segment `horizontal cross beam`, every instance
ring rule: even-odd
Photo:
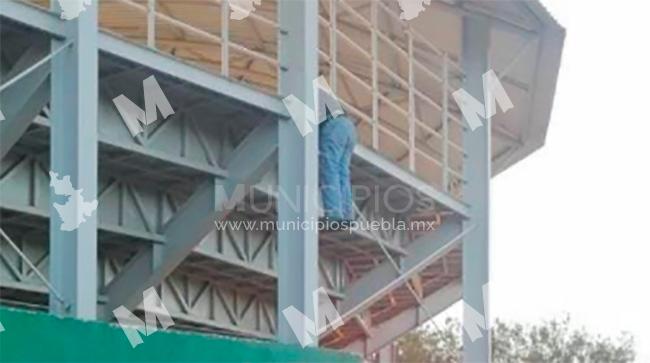
[[[360,278],[349,285],[344,292],[345,296],[340,305],[340,314],[344,320],[350,318],[366,309],[373,303],[381,298],[394,289],[408,281],[413,275],[427,267],[453,249],[460,245],[461,240],[471,229],[463,229],[461,217],[448,217],[446,221],[436,230],[422,237],[418,238],[406,247],[407,255],[402,259],[401,271],[397,272],[389,261],[385,261]]]
[[[344,350],[355,352],[367,357],[400,338],[401,336],[418,327],[430,319],[426,311],[436,315],[442,312],[462,298],[462,284],[460,280],[456,280],[424,298],[422,303],[426,306],[426,310],[418,305],[414,306],[375,326],[369,327],[367,337],[353,342],[344,348]]]

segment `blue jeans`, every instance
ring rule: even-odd
[[[350,165],[354,147],[357,139],[355,125],[347,116],[342,115],[334,118],[329,118],[320,124],[319,129],[319,184],[321,192],[324,212],[326,218],[334,220],[353,220],[354,216],[350,174]]]

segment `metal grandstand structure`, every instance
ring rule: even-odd
[[[489,180],[543,145],[549,122],[565,31],[537,1],[433,0],[415,20],[402,21],[397,0],[265,0],[244,20],[232,20],[226,0],[97,0],[75,20],[61,20],[57,5],[48,1],[0,0],[0,109],[7,119],[0,122],[0,288],[0,302],[89,319],[111,319],[111,311],[120,304],[135,309],[145,288],[158,285],[163,301],[180,328],[296,343],[295,337],[278,312],[292,304],[310,314],[313,289],[323,286],[346,322],[320,336],[320,346],[357,352],[368,359],[389,359],[393,341],[461,299],[485,315],[481,287],[489,281]],[[354,186],[365,186],[374,192],[356,200],[360,218],[368,220],[397,217],[372,200],[389,192],[394,203],[404,206],[397,218],[435,220],[436,230],[428,233],[376,232],[215,230],[214,220],[317,219],[318,211],[305,189],[298,192],[304,206],[295,212],[278,195],[280,189],[317,188],[317,134],[300,137],[281,99],[288,94],[311,100],[311,80],[323,74],[357,125],[360,142],[354,153],[352,176]],[[144,108],[142,81],[154,74],[176,113],[133,139],[111,99],[123,93]],[[489,68],[495,71],[516,107],[485,122],[489,126],[470,131],[451,93],[462,87],[479,99],[483,98],[482,76]],[[98,199],[98,211],[74,232],[60,231],[50,195],[49,170],[69,175],[87,199]],[[489,354],[489,336],[473,341],[465,339],[465,361],[483,361]],[[254,191],[239,198],[237,211],[222,210],[224,187],[228,192],[238,184],[255,185]],[[259,213],[249,207],[271,202],[270,213]],[[426,213],[413,206],[429,205]]]

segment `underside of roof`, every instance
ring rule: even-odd
[[[498,75],[514,107],[506,112],[498,107],[492,120],[493,124],[492,154],[493,158],[493,175],[498,174],[544,145],[550,120],[565,34],[564,30],[539,1],[451,1],[444,0],[432,2],[420,16],[413,21],[416,28],[428,37],[432,42],[457,59],[461,58],[462,40],[461,22],[463,14],[488,18],[492,24],[490,66]]]

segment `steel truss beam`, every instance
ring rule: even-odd
[[[155,244],[164,243],[163,227],[176,211],[177,200],[181,200],[182,196],[162,189],[157,185],[135,183],[117,176],[120,172],[103,169],[110,176],[100,177],[98,197],[98,228],[101,247],[103,237],[121,240],[119,245],[128,248],[133,238]],[[212,232],[193,250],[191,261],[186,260],[184,264],[201,265],[207,277],[216,272],[228,279],[244,281],[251,280],[266,280],[264,288],[274,290],[277,277],[276,239],[271,231],[265,233],[238,229],[233,226],[223,226],[227,228]],[[0,208],[14,217],[3,218],[3,226],[22,226],[32,231],[43,230],[45,224],[35,222],[42,218],[49,219],[49,203],[46,197],[49,191],[46,181],[49,177],[47,163],[42,157],[11,152],[3,161],[4,168],[0,177]],[[343,264],[335,263],[322,254],[319,262],[322,284],[331,296],[336,296],[342,289]],[[347,241],[340,244],[349,245],[355,243]],[[232,270],[226,273],[225,269]]]
[[[275,328],[275,301],[273,295],[256,288],[249,287],[236,280],[210,278],[194,272],[185,264],[160,283],[159,295],[178,327],[200,327],[204,330],[214,329],[220,331],[226,330],[234,334],[270,340],[274,338]],[[12,233],[17,237],[15,246],[7,245],[9,240],[0,228],[0,244],[3,252],[0,256],[0,284],[3,289],[3,300],[17,302],[21,293],[29,292],[32,297],[48,294],[45,276],[49,258],[48,248],[41,234],[33,233]],[[105,283],[111,280],[123,267],[121,254],[114,250],[105,250],[98,258],[98,267],[100,282]],[[40,296],[33,301],[32,309],[39,304]]]
[[[418,238],[406,247],[407,255],[402,260],[400,272],[396,272],[390,261],[385,261],[357,280],[348,285],[344,292],[345,297],[340,306],[340,314],[345,321],[363,311],[376,301],[392,290],[407,282],[410,277],[422,270],[460,244],[461,239],[472,230],[471,226],[463,229],[462,220],[458,217],[449,217],[437,230],[424,236]]]
[[[227,176],[227,172],[216,165],[171,153],[170,150],[162,150],[140,145],[131,139],[114,135],[114,134],[100,132],[98,136],[98,140],[101,146],[106,146],[130,152],[135,156],[139,155],[180,167],[203,173],[210,176],[223,178]],[[100,98],[100,129],[103,124],[113,123],[122,124],[123,122],[114,108],[108,108]],[[51,122],[47,119],[43,117],[36,117],[34,124],[47,128],[51,128]]]
[[[264,124],[253,130],[235,150],[227,164],[228,178],[222,182],[213,177],[198,189],[185,205],[166,225],[163,232],[165,242],[161,245],[147,246],[132,259],[126,267],[106,288],[107,302],[102,314],[105,319],[111,318],[113,309],[123,305],[129,308],[135,307],[141,299],[143,291],[149,287],[156,286],[189,254],[214,227],[213,222],[225,218],[232,208],[245,197],[245,193],[239,192],[254,184],[275,165],[277,154],[277,123]]]
[[[355,352],[367,357],[400,338],[401,336],[418,327],[430,319],[426,312],[428,311],[437,315],[462,298],[462,285],[460,281],[456,280],[435,292],[425,297],[423,300],[426,310],[420,306],[415,306],[402,312],[381,324],[370,327],[367,337],[349,344],[344,350]]]

